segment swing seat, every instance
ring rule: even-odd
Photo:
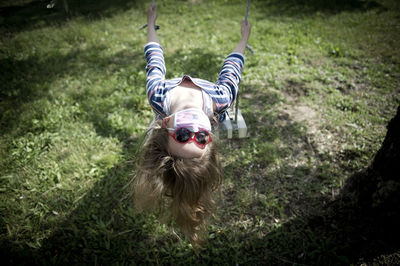
[[[247,136],[247,127],[244,119],[240,110],[241,109],[237,109],[238,114],[237,115],[237,121],[235,121],[235,112],[234,108],[230,108],[226,116],[224,121],[220,123],[218,130],[215,134],[220,138],[225,138],[229,139],[236,138],[246,138]]]

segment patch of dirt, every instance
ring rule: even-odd
[[[317,130],[319,128],[319,124],[320,120],[316,111],[305,105],[296,105],[294,106],[285,106],[285,109],[282,110],[283,113],[288,115],[290,119],[291,120],[295,122],[300,123],[304,121],[307,123],[307,133],[312,134],[314,134]]]
[[[305,141],[307,145],[310,145],[314,153],[319,156],[325,154],[332,155],[336,154],[340,147],[339,138],[329,131],[324,128],[325,121],[321,113],[314,109],[302,103],[297,102],[296,99],[288,95],[285,95],[286,99],[288,99],[288,104],[281,106],[279,109],[282,118],[286,120],[290,123],[297,123],[304,124],[307,136]]]

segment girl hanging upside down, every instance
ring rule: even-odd
[[[194,245],[200,244],[204,238],[206,219],[212,214],[213,202],[211,194],[221,184],[222,172],[213,136],[211,132],[213,124],[223,121],[227,110],[236,98],[240,83],[246,45],[250,34],[250,23],[242,20],[241,29],[242,38],[236,48],[225,60],[216,83],[211,82],[186,75],[180,78],[165,80],[166,72],[162,48],[157,37],[155,26],[157,15],[157,5],[151,5],[147,12],[147,43],[144,48],[145,56],[147,61],[146,72],[147,76],[146,85],[147,96],[150,104],[155,113],[155,117],[147,133],[141,152],[134,181],[134,194],[135,206],[138,211],[157,208],[170,214],[182,231]]]

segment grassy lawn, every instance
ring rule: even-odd
[[[351,243],[338,242],[334,234],[318,235],[305,222],[309,216],[319,212],[338,195],[347,177],[368,166],[386,134],[386,125],[393,116],[400,101],[400,6],[395,0],[359,1],[337,1],[336,5],[317,0],[252,1],[249,18],[252,24],[250,43],[256,54],[247,53],[240,96],[240,107],[249,129],[249,137],[244,140],[220,140],[221,155],[224,168],[224,179],[221,190],[217,194],[218,207],[209,227],[209,242],[197,257],[180,232],[167,225],[160,225],[154,215],[139,215],[134,212],[129,186],[135,167],[134,161],[143,135],[153,116],[145,95],[145,62],[143,52],[147,32],[137,30],[146,20],[145,11],[150,1],[68,1],[71,12],[67,17],[60,2],[52,9],[47,9],[44,1],[19,0],[0,2],[0,253],[8,263],[67,264],[87,264],[116,265],[141,263],[154,264],[348,264],[381,259],[375,254],[361,253],[364,257],[355,257],[349,253]],[[233,50],[240,37],[240,21],[244,16],[247,1],[159,0],[158,33],[164,48],[168,79],[186,74],[214,81],[226,55]]]

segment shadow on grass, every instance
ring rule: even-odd
[[[266,232],[256,227],[250,227],[242,231],[216,231],[212,232],[215,236],[210,242],[209,246],[201,255],[201,261],[205,263],[213,262],[215,257],[219,256],[221,261],[225,261],[222,254],[229,253],[233,259],[225,259],[230,264],[234,264],[293,265],[346,265],[375,262],[381,265],[398,265],[400,261],[400,246],[398,242],[399,231],[398,227],[399,217],[390,220],[380,219],[379,212],[373,213],[366,213],[359,209],[349,206],[345,198],[340,198],[329,204],[325,204],[322,209],[315,209],[306,216],[300,215],[279,227]]]
[[[149,235],[152,231],[152,225],[142,217],[134,214],[132,200],[127,196],[128,190],[125,186],[129,183],[134,166],[128,161],[114,167],[85,194],[83,198],[79,200],[76,208],[66,218],[61,219],[54,231],[42,244],[40,249],[34,249],[25,244],[19,246],[3,240],[1,251],[3,260],[8,265],[87,265],[97,263],[108,265],[116,261],[145,261],[149,254],[143,252],[143,245],[150,250],[154,244]],[[133,140],[131,145],[126,145],[125,152],[130,153],[135,151],[138,140]]]
[[[80,1],[76,0],[67,0],[69,8],[69,13],[67,14],[64,8],[62,0],[54,1],[57,4],[52,8],[47,8],[47,5],[52,1],[31,0],[33,1],[25,1],[25,4],[15,5],[10,1],[0,7],[0,15],[2,18],[0,25],[4,34],[8,33],[24,31],[31,29],[39,28],[47,26],[49,24],[60,24],[65,22],[74,17],[81,17],[89,20],[112,16],[122,11],[132,8],[139,8],[139,6],[146,1],[140,0],[127,1],[123,0],[110,1],[104,0],[99,1],[87,0]]]

